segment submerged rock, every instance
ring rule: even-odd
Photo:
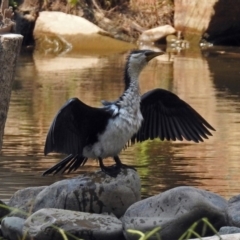
[[[195,222],[203,218],[208,218],[209,221],[217,230],[221,227],[226,225],[227,221],[227,216],[226,211],[227,205],[227,201],[218,195],[207,191],[190,187],[177,187],[157,195],[138,202],[129,207],[122,219],[124,227],[124,234],[128,240],[137,239],[139,236],[128,233],[126,229],[135,229],[143,232],[150,231],[158,226],[162,227],[159,232],[162,240],[177,239]]]
[[[95,214],[86,213],[67,210],[57,209],[50,209],[42,209],[36,212],[27,219],[24,224],[23,232],[27,232],[29,237],[38,240],[53,240],[62,239],[62,233],[58,232],[61,228],[65,233],[68,237],[68,233],[85,240],[123,240],[122,227],[122,222],[114,216]]]

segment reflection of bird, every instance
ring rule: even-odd
[[[174,94],[166,90],[160,89],[155,89],[140,96],[140,92],[138,78],[141,71],[151,59],[164,53],[147,50],[139,50],[131,52],[127,59],[124,75],[125,86],[125,90],[121,96],[116,101],[112,102],[103,101],[103,107],[99,108],[90,107],[76,98],[70,99],[60,110],[53,121],[47,136],[44,153],[55,152],[69,154],[67,157],[51,168],[46,171],[43,175],[69,170],[68,172],[72,171],[85,164],[88,158],[94,158],[99,160],[101,169],[109,175],[116,176],[122,168],[128,167],[120,162],[118,155],[128,142],[142,141],[159,137],[162,140],[183,140],[184,137],[188,141],[192,140],[196,142],[203,141],[203,138],[208,139],[207,135],[211,135],[208,129],[214,130],[214,128],[205,120],[189,105]],[[111,156],[115,160],[116,164],[112,166],[104,166],[103,159]]]

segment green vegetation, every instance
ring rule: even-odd
[[[209,227],[212,231],[213,233],[219,237],[219,240],[223,240],[222,239],[218,232],[208,220],[207,218],[203,218],[193,223],[182,235],[178,240],[184,240],[189,239],[193,237],[195,238],[202,239],[202,237],[200,236],[204,236],[206,233],[207,227]],[[141,232],[141,231],[129,229],[128,232],[134,234],[139,235],[139,240],[147,240],[151,238],[149,237],[155,236],[157,240],[161,240],[159,233],[160,227],[157,227],[152,230],[152,231],[144,233]],[[201,235],[197,233],[195,230],[196,228],[200,223],[203,223],[203,226]]]
[[[219,237],[219,240],[222,240],[221,236],[219,235],[217,231],[213,226],[208,220],[207,218],[203,218],[195,222],[188,228],[186,232],[185,231],[179,239],[180,240],[184,240],[189,239],[192,237],[199,238],[197,239],[202,239],[201,236],[204,236],[208,227],[215,234]],[[129,233],[138,235],[139,236],[139,240],[147,240],[151,237],[155,236],[156,240],[161,240],[161,238],[159,232],[161,229],[161,227],[157,227],[152,230],[144,233],[140,231],[132,229],[127,230]],[[68,239],[75,240],[84,240],[79,238],[68,232],[67,232],[60,228],[54,225],[49,226],[59,232],[63,240],[70,240]],[[0,204],[0,208],[4,209],[7,212],[15,213],[19,213],[26,216],[27,217],[31,215],[31,209],[29,213],[27,213],[19,209],[10,207],[6,205],[2,204]],[[198,225],[203,223],[202,231],[201,234],[197,233],[195,230]],[[20,239],[17,240],[25,240],[27,237],[27,233],[24,233],[24,236]],[[0,237],[0,240],[4,240],[5,239]]]
[[[160,240],[161,239],[159,233],[158,233],[160,229],[160,227],[158,227],[154,228],[152,231],[145,233],[145,234],[140,231],[136,230],[131,230],[133,229],[126,230],[130,233],[136,234],[140,236],[139,240],[148,240],[150,237],[156,235],[154,236],[158,239],[156,240]]]
[[[189,228],[179,239],[179,240],[188,239],[192,237],[192,235],[197,238],[202,239],[200,235],[195,231],[196,228],[199,223],[203,222],[203,226],[201,235],[204,236],[206,232],[208,226],[212,231],[212,232],[218,236],[220,240],[222,239],[218,232],[217,231],[214,227],[208,220],[207,218],[203,218],[193,223]]]
[[[13,0],[9,0],[9,6],[12,6],[14,9],[18,7],[18,5],[17,1]]]

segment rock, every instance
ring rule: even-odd
[[[10,240],[22,239],[23,235],[23,225],[25,220],[21,218],[17,217],[5,217],[2,221],[1,225],[2,233],[4,237]]]
[[[137,239],[136,235],[131,234],[126,231],[128,229],[135,229],[144,232],[149,231],[158,226],[161,226],[160,232],[161,240],[177,239],[195,222],[204,217],[208,218],[209,221],[217,230],[221,227],[226,225],[227,221],[227,216],[226,211],[227,205],[227,201],[218,195],[207,191],[191,187],[178,187],[169,190],[158,195],[140,201],[130,206],[122,218],[124,229],[124,235],[128,240]],[[201,232],[202,228],[199,226]],[[212,231],[210,231],[211,235]]]
[[[31,187],[20,190],[17,191],[10,199],[8,205],[9,206],[16,209],[16,211],[11,212],[11,216],[18,216],[23,218],[27,218],[27,216],[32,210],[33,204],[38,193],[42,191],[45,187],[46,186],[42,186],[38,187]]]
[[[36,47],[41,50],[46,49],[50,52],[56,53],[73,51],[84,50],[84,51],[89,50],[93,51],[103,49],[110,49],[127,50],[132,49],[135,45],[118,40],[113,39],[112,35],[85,19],[84,18],[68,14],[61,12],[53,12],[55,11],[48,12],[42,11],[37,19],[33,34],[36,41],[37,46]]]
[[[69,14],[68,14],[61,12],[50,12],[44,11],[39,14],[34,31],[34,34],[42,33],[57,34],[62,35],[60,36],[71,35],[79,35],[77,34],[84,35],[92,36],[96,35],[111,36],[110,34],[89,21],[84,18]]]
[[[71,179],[59,181],[43,189],[36,197],[33,207],[33,212],[34,212],[42,208],[54,208],[65,209],[84,212],[97,213],[101,213],[105,212],[112,213],[118,217],[123,215],[128,207],[140,199],[140,190],[141,188],[139,175],[133,169],[123,169],[116,178],[112,178],[101,171],[92,173],[88,173],[84,175]]]
[[[195,0],[188,1],[184,0],[175,0],[174,3],[174,25],[177,31],[181,31],[183,34],[185,39],[196,45],[198,45],[203,36],[206,40],[215,44],[224,45],[235,45],[239,46],[240,18],[240,9],[237,7],[235,7],[240,5],[240,0],[236,0],[231,2],[221,0],[201,1]]]
[[[225,227],[221,227],[219,231],[219,234],[222,235],[237,233],[240,233],[240,228],[236,227],[228,226],[223,226]]]
[[[15,29],[15,33],[17,33],[23,35],[23,46],[32,46],[34,43],[33,32],[35,24],[35,22],[38,16],[39,15],[34,12],[30,11],[19,11],[15,12],[15,20],[16,24]]]
[[[155,42],[171,34],[173,34],[177,31],[170,25],[163,25],[165,26],[161,26],[147,30],[142,33],[139,38],[139,41],[148,42]]]
[[[9,205],[7,205],[2,201],[0,199],[0,219],[4,218],[4,217],[10,213],[11,211],[8,206]]]
[[[240,195],[238,195],[233,197],[228,200],[228,207],[227,212],[229,221],[227,225],[230,226],[240,227]]]
[[[7,9],[8,9],[9,5],[9,1],[7,0],[3,0],[1,1],[0,12],[3,13],[4,13],[4,10]]]
[[[122,229],[122,224],[120,220],[113,216],[87,213],[71,211],[70,210],[54,209],[48,208],[50,209],[42,209],[36,212],[27,219],[24,224],[23,232],[28,232],[28,236],[33,238],[36,240],[56,240],[63,239],[60,234],[58,230],[59,228],[63,230],[68,233],[85,240],[93,240],[91,239],[100,240],[123,240]]]
[[[43,3],[41,0],[18,0],[17,3],[17,8],[14,12],[16,25],[15,29],[16,33],[18,33],[24,36],[23,41],[23,46],[32,46],[34,45],[33,32],[36,20],[40,11],[42,11]]]
[[[232,3],[221,0],[219,0],[214,4],[213,9],[214,14],[211,17],[211,19],[205,32],[203,36],[207,41],[212,43],[215,45],[239,46],[240,42],[239,40],[240,36],[240,11],[239,7],[235,7],[240,5],[240,0],[234,0]]]
[[[174,25],[177,31],[181,31],[182,32],[185,39],[191,42],[194,41],[194,43],[198,45],[203,33],[207,28],[211,18],[214,12],[213,8],[214,4],[219,0],[206,1],[202,1],[200,2],[196,0],[187,1],[183,0],[178,0],[174,2]]]
[[[220,236],[222,238],[219,238],[219,236],[214,235],[216,236],[214,236],[201,238],[201,240],[239,240],[240,238],[240,234],[230,234],[226,235],[222,235]],[[191,239],[193,238],[187,240],[199,240],[199,238],[197,238]]]

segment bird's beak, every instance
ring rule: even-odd
[[[146,55],[146,59],[148,63],[149,61],[157,56],[164,54],[164,52],[163,51],[159,52],[155,52],[154,51],[150,52],[147,52]]]

